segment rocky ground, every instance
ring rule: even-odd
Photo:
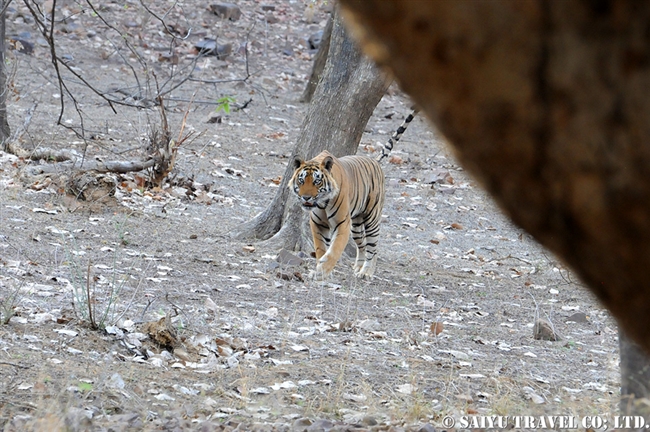
[[[298,101],[309,76],[314,51],[307,40],[326,25],[328,4],[320,1],[238,1],[240,18],[217,16],[209,4],[189,1],[151,6],[152,16],[138,2],[101,2],[93,12],[86,3],[58,2],[54,35],[58,54],[73,72],[62,71],[74,100],[62,93],[50,61],[47,38],[39,34],[25,4],[15,2],[8,12],[7,34],[12,38],[9,116],[16,143],[29,150],[67,150],[97,160],[140,161],[152,127],[160,124],[159,111],[146,93],[156,85],[165,90],[170,129],[196,133],[180,147],[172,181],[159,188],[146,188],[144,173],[110,174],[80,201],[67,192],[68,171],[39,176],[33,167],[53,164],[0,152],[0,319],[0,424],[7,430],[442,430],[444,417],[467,415],[615,415],[618,394],[617,328],[609,314],[556,259],[510,223],[457,164],[439,136],[420,118],[415,119],[384,168],[388,183],[377,275],[368,282],[354,279],[349,257],[339,264],[329,281],[311,281],[305,277],[315,265],[307,251],[290,256],[267,242],[248,243],[229,235],[265,208],[275,194],[307,108]],[[409,101],[393,86],[374,112],[360,146],[360,154],[385,141],[409,111]],[[535,340],[534,324],[541,317],[562,340]],[[97,93],[140,108],[116,105],[115,113]],[[65,104],[61,122],[91,138],[85,142],[71,130],[55,125]],[[198,49],[207,45],[220,54],[198,57]],[[96,87],[93,93],[73,71]]]

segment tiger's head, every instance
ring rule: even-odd
[[[337,184],[332,174],[332,167],[334,163],[333,157],[328,155],[320,160],[316,158],[304,162],[300,157],[296,157],[293,162],[295,170],[293,175],[288,185],[298,197],[303,209],[307,210],[311,210],[317,207],[324,210],[328,205],[329,201],[337,196],[339,189]]]

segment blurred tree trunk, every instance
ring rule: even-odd
[[[621,367],[621,389],[620,412],[624,415],[636,415],[643,416],[647,422],[650,418],[650,406],[646,403],[650,396],[650,363],[646,354],[641,347],[629,338],[623,331],[619,331],[620,369]]]
[[[10,135],[10,128],[8,123],[6,105],[8,89],[7,84],[7,77],[5,63],[5,56],[6,44],[5,40],[6,28],[6,14],[5,7],[7,0],[6,0],[0,4],[2,8],[2,12],[0,15],[0,91],[0,141],[2,144],[2,149],[6,151],[7,141]]]
[[[310,103],[316,88],[322,76],[326,62],[329,50],[333,24],[334,14],[331,14],[328,20],[322,36],[320,45],[316,54],[309,81],[300,99],[301,102],[306,103]]]
[[[650,84],[650,3],[633,0],[607,1],[549,1],[519,0],[484,2],[469,0],[416,2],[404,0],[340,0],[365,48],[378,62],[389,67],[401,85],[455,147],[462,164],[478,177],[504,210],[518,224],[570,265],[617,319],[626,334],[649,351],[650,347]],[[621,333],[621,357],[623,393],[637,398],[649,395],[650,378],[648,358]],[[621,406],[650,420],[641,403],[625,400]]]
[[[342,24],[338,8],[335,7],[330,47],[322,78],[315,91],[313,100],[305,117],[291,160],[298,154],[307,161],[323,150],[328,150],[337,157],[355,153],[368,120],[390,84],[389,80],[375,67],[373,62],[364,56],[348,35]],[[312,241],[307,227],[305,213],[290,192],[287,184],[293,173],[292,163],[288,163],[277,193],[271,203],[264,212],[245,225],[238,235],[245,238],[267,239],[272,236],[285,248],[291,250],[299,250]]]

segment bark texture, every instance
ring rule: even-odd
[[[320,45],[316,54],[309,81],[300,99],[301,102],[306,103],[311,103],[314,93],[321,78],[324,70],[329,50],[333,24],[334,15],[330,15],[322,36]]]
[[[460,161],[481,180],[509,216],[539,241],[566,261],[616,317],[626,333],[648,351],[650,347],[650,64],[650,3],[631,0],[609,1],[587,1],[518,0],[483,2],[471,0],[434,0],[423,2],[392,0],[341,0],[354,30],[366,49],[379,63],[389,67],[401,85],[456,148]],[[621,339],[622,395],[649,396],[648,358],[622,334]],[[622,409],[649,417],[630,401],[622,400]]]
[[[7,141],[10,135],[10,128],[8,123],[6,105],[7,95],[8,91],[7,86],[7,76],[5,64],[5,58],[6,42],[5,38],[6,28],[6,14],[4,10],[0,15],[0,142],[2,145],[3,151],[6,147]],[[3,7],[5,3],[1,2],[0,7]]]
[[[630,335],[646,348],[650,348],[650,111],[650,3],[633,1],[543,1],[521,0],[490,2],[458,1],[342,0],[365,30],[357,31],[371,54],[381,63],[389,66],[399,82],[453,144],[463,164],[477,175],[513,220],[571,265],[617,318]]]
[[[650,416],[650,407],[647,402],[650,392],[650,364],[647,356],[641,347],[629,338],[622,330],[619,334],[619,347],[621,354],[620,364],[621,372],[621,389],[620,412],[624,415],[641,415],[647,420]]]
[[[291,160],[297,155],[308,161],[323,150],[328,150],[337,157],[356,153],[362,135],[368,120],[390,83],[370,59],[366,58],[352,40],[343,26],[338,9],[336,7],[332,28],[330,48],[322,78],[315,91],[314,96],[302,125]],[[288,189],[287,184],[293,173],[293,165],[289,162],[277,193],[272,202],[263,213],[245,225],[239,236],[266,239],[275,235],[280,239],[283,247],[293,250],[300,249],[304,246],[304,241],[311,237],[305,223],[304,213]]]

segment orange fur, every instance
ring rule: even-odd
[[[305,209],[311,211],[310,224],[317,260],[317,271],[325,275],[330,274],[342,255],[351,233],[357,246],[357,258],[355,264],[355,274],[360,277],[371,277],[374,272],[376,264],[376,247],[385,192],[383,172],[377,162],[365,156],[347,156],[337,159],[326,150],[307,162],[298,158],[294,160],[295,171],[289,184]]]

